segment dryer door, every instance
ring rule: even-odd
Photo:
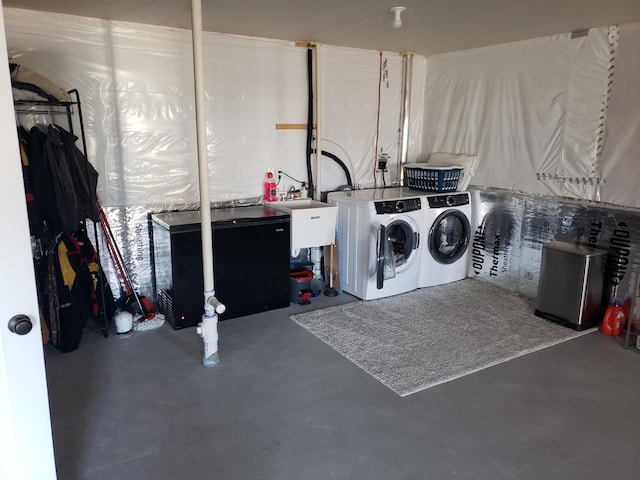
[[[470,226],[469,221],[466,215],[458,210],[451,209],[444,212],[436,218],[430,230],[429,237],[429,249],[432,256],[436,261],[442,264],[452,264],[464,255],[468,247],[470,236]]]
[[[418,248],[419,242],[419,235],[406,220],[397,219],[386,225],[380,225],[377,231],[376,254],[376,285],[377,289],[382,289],[384,285],[384,280],[394,278],[402,268],[405,265],[409,262],[414,250]]]

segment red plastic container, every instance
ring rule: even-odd
[[[290,272],[290,299],[291,303],[296,303],[303,304],[308,303],[309,298],[311,295],[311,280],[315,277],[312,271],[308,269],[303,269],[301,270],[295,270]]]
[[[604,334],[612,336],[616,336],[621,334],[626,324],[626,319],[624,309],[620,303],[616,302],[609,305],[605,313],[599,329]]]

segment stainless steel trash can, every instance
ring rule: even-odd
[[[585,246],[553,241],[543,245],[540,276],[538,288],[538,295],[535,314],[541,317],[558,322],[577,330],[582,330],[596,326],[603,316],[603,294],[604,270],[606,259],[606,250]]]

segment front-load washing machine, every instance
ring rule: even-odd
[[[340,284],[343,291],[365,300],[380,298],[407,292],[418,288],[419,273],[422,253],[420,230],[424,214],[422,207],[423,200],[421,195],[402,195],[395,191],[382,189],[343,191],[328,194],[328,202],[338,207],[336,226],[340,267]]]
[[[425,216],[423,222],[423,247],[422,260],[419,277],[419,288],[449,283],[464,279],[467,273],[471,233],[470,220],[472,213],[469,192],[456,192],[445,194],[429,194],[423,198],[423,212]]]

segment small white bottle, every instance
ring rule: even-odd
[[[311,262],[313,262],[313,272],[315,280],[322,280],[321,262],[322,254],[322,247],[311,247]]]

